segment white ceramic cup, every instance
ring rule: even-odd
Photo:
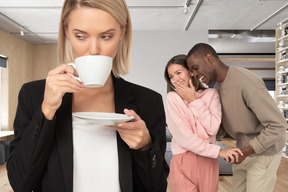
[[[74,75],[70,74],[68,74],[84,84],[85,87],[103,87],[106,82],[111,72],[112,68],[113,59],[111,57],[99,55],[94,55],[90,56],[85,56],[79,57],[75,59],[75,63],[76,64],[72,63],[67,64],[71,66],[77,71],[79,77],[75,77]]]

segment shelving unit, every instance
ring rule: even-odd
[[[280,27],[276,29],[275,34],[276,32],[275,51],[276,55],[275,64],[275,83],[276,81],[275,92],[276,96],[275,98],[279,109],[283,114],[285,116],[287,123],[288,121],[288,106],[284,104],[288,104],[288,23],[284,23]],[[288,140],[285,147],[283,150],[283,157],[288,158],[287,150],[288,146]],[[283,102],[283,106],[278,105]],[[288,124],[287,126],[287,135],[288,133]],[[286,27],[286,32],[284,31],[285,29]]]
[[[277,64],[287,63],[288,59],[284,59],[282,60],[277,62]],[[282,71],[281,73],[283,73]]]
[[[285,47],[281,49],[278,49],[276,52],[280,53],[281,52],[288,49],[288,47]]]

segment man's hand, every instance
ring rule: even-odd
[[[247,157],[252,154],[254,153],[254,149],[250,146],[244,148],[240,148],[241,152],[242,150],[243,156],[239,156],[238,161],[239,162],[234,162],[234,164],[239,164],[243,162],[246,158]]]

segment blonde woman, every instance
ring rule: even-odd
[[[141,192],[166,192],[166,181],[169,169],[164,159],[166,143],[165,138],[165,115],[161,95],[153,91],[126,81],[119,76],[128,73],[130,62],[131,40],[132,31],[130,16],[125,0],[65,0],[60,21],[59,34],[59,57],[62,64],[49,72],[46,80],[36,81],[24,84],[19,94],[18,107],[14,123],[15,137],[10,146],[11,156],[7,164],[8,176],[11,185],[16,192],[21,191],[82,192],[86,191]],[[75,73],[74,69],[66,64],[73,62],[75,58],[89,55],[103,55],[113,58],[113,65],[111,73],[103,87],[95,88],[87,88],[81,83],[69,75]],[[74,112],[91,112],[124,113],[135,118],[130,122],[120,123],[113,127],[106,127],[87,123],[76,118]],[[104,130],[111,129],[115,131],[110,140],[104,143],[94,131],[99,128]],[[79,140],[79,131],[83,139]]]

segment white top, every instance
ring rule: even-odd
[[[116,130],[112,128],[106,126],[88,123],[86,120],[80,119],[72,115],[73,129],[73,146],[74,150],[73,157],[74,162],[73,167],[73,191],[76,192],[91,191],[95,191],[120,192],[118,158],[117,143]]]

